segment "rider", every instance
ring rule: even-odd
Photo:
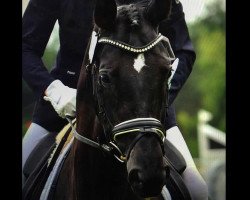
[[[25,180],[24,167],[28,159],[32,154],[36,157],[39,146],[46,137],[50,136],[54,137],[67,123],[65,115],[75,116],[76,89],[80,70],[87,44],[90,37],[93,26],[92,21],[92,16],[94,8],[94,1],[90,0],[52,0],[30,0],[23,17],[22,28],[22,66],[23,78],[33,90],[37,99],[34,110],[31,124],[23,139],[22,156],[23,182]],[[182,4],[177,0],[172,0],[172,11],[169,19],[165,20],[160,24],[159,31],[164,35],[168,37],[177,58],[173,64],[173,68],[177,68],[173,74],[170,86],[168,119],[166,123],[167,134],[167,138],[182,154],[188,166],[182,174],[183,179],[189,190],[193,199],[202,200],[207,198],[207,186],[196,168],[191,155],[176,123],[174,107],[172,103],[191,72],[193,64],[195,60],[195,53],[189,35],[184,16]],[[60,48],[58,52],[55,65],[50,73],[43,64],[42,57],[51,33],[57,19],[59,26],[59,30]]]

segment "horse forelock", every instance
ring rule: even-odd
[[[127,20],[128,21],[130,26],[139,26],[142,20],[143,15],[143,11],[148,4],[148,0],[143,0],[145,1],[123,1],[123,5],[122,3],[120,6],[118,2],[119,7],[118,5],[117,9],[118,13],[117,17],[123,20]]]

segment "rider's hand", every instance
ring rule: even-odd
[[[74,117],[75,117],[76,109],[76,89],[74,89],[64,85],[60,80],[55,80],[49,85],[45,92],[44,100],[49,101],[50,101],[53,107],[60,117],[65,118],[67,114],[68,115]]]

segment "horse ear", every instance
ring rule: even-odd
[[[151,0],[146,9],[146,18],[154,25],[158,25],[160,22],[168,17],[171,9],[171,4],[172,0]]]
[[[108,30],[111,30],[114,26],[115,21],[117,12],[117,8],[115,0],[97,0],[94,14],[94,18],[95,22],[100,28]]]

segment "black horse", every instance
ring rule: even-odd
[[[118,160],[104,152],[83,143],[79,140],[75,140],[60,174],[55,193],[55,199],[85,199],[89,200],[106,199],[128,199],[128,200],[159,196],[166,181],[169,170],[163,159],[164,152],[163,141],[165,132],[162,125],[165,115],[167,92],[167,83],[171,68],[171,57],[166,44],[165,38],[158,33],[158,23],[167,17],[170,11],[170,1],[165,0],[159,1],[153,1],[149,4],[145,1],[118,6],[114,0],[99,0],[96,5],[94,16],[98,41],[93,57],[89,59],[89,54],[86,54],[78,83],[77,94],[77,132],[82,134],[86,137],[102,144],[111,144],[121,155],[115,154]],[[120,160],[126,163],[118,162]]]
[[[163,127],[167,105],[168,84],[171,68],[171,62],[174,57],[167,38],[163,37],[158,31],[158,24],[169,16],[171,0],[135,1],[123,5],[122,1],[108,0],[98,0],[94,14],[95,28],[85,56],[78,83],[77,92],[77,113],[75,138],[60,171],[53,194],[53,199],[66,200],[72,199],[97,200],[128,200],[149,198],[162,199],[161,192],[168,178],[170,170],[164,159],[165,153],[163,143],[165,136],[165,131]],[[88,143],[86,138],[90,139]]]

